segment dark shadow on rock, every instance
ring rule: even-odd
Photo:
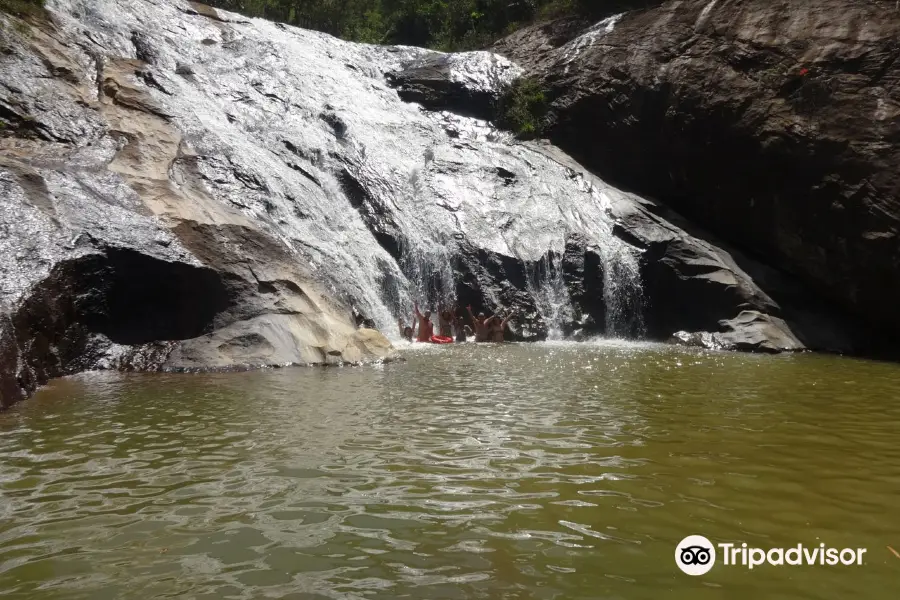
[[[820,351],[864,355],[881,355],[887,350],[881,336],[839,308],[820,299],[794,278],[741,252],[662,205],[645,201],[648,212],[679,228],[689,236],[647,242],[634,235],[640,228],[616,228],[617,235],[646,250],[641,265],[646,297],[650,299],[645,315],[648,336],[660,341],[668,340],[675,331],[702,332],[730,331],[731,349],[769,351],[773,349],[755,333],[748,337],[760,343],[739,342],[742,324],[758,332],[759,319],[737,319],[739,313],[746,311],[779,319],[774,328],[782,323],[803,347]],[[723,270],[722,265],[731,265],[731,269]]]
[[[415,102],[430,110],[446,110],[465,116],[486,120],[494,117],[497,104],[506,86],[518,76],[520,70],[504,58],[485,52],[469,52],[457,54],[433,54],[417,60],[398,71],[386,75],[387,82],[396,89],[401,99],[407,102]]]
[[[401,259],[401,246],[399,242],[399,229],[391,216],[390,208],[384,206],[379,199],[372,195],[347,167],[341,169],[338,178],[341,187],[351,204],[359,213],[363,220],[378,242],[396,261]]]
[[[92,297],[93,301],[78,307],[85,323],[91,330],[104,334],[113,342],[128,345],[142,344],[158,340],[181,340],[196,337],[210,331],[215,317],[230,306],[231,298],[219,274],[210,269],[181,263],[164,262],[131,250],[108,249],[105,263],[102,268],[81,278],[81,285],[87,285],[87,291],[80,298]]]
[[[539,313],[533,299],[527,290],[527,277],[526,266],[518,259],[465,244],[462,248],[457,270],[456,294],[461,307],[471,305],[475,314],[483,312],[488,316],[499,313],[504,315],[515,314],[516,318],[511,324],[511,334],[507,337],[512,341],[539,341],[547,338],[547,327]]]
[[[570,297],[574,314],[571,334],[576,337],[587,337],[606,334],[606,305],[604,295],[604,275],[602,262],[596,250],[589,245],[582,235],[571,235],[567,239],[562,263],[564,280]]]
[[[4,316],[0,334],[0,384],[3,388],[3,404],[7,405],[53,378],[95,368],[103,362],[115,361],[116,368],[128,369],[128,360],[139,361],[142,369],[158,368],[165,361],[169,347],[165,341],[189,339],[210,329],[214,317],[230,304],[225,288],[214,272],[193,265],[166,262],[131,250],[110,249],[56,264],[46,278],[36,285],[13,314]],[[116,351],[110,356],[111,344],[130,345],[133,349]]]

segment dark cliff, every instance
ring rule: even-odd
[[[736,0],[670,1],[657,7],[625,13],[585,30],[580,23],[556,22],[519,31],[498,44],[495,50],[515,61],[546,86],[553,101],[547,133],[552,140],[603,177],[636,192],[658,198],[742,250],[793,275],[825,302],[832,302],[887,335],[900,334],[900,182],[895,173],[900,155],[900,14],[895,3],[864,0],[795,0],[775,2],[744,2]]]

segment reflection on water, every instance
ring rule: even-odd
[[[707,353],[621,343],[575,344],[407,348],[408,362],[362,368],[294,369],[216,375],[156,375],[89,374],[56,383],[0,418],[0,591],[4,598],[560,598],[738,598],[896,598],[900,563],[885,547],[900,547],[899,366],[812,355],[772,357]],[[705,577],[689,578],[674,567],[674,545],[689,533],[766,547],[798,544],[869,548],[862,567],[762,567],[753,571],[718,566]]]

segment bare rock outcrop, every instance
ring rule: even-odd
[[[895,2],[872,0],[791,0],[779,2],[745,2],[726,0],[671,0],[650,8],[612,16],[586,29],[579,22],[561,21],[520,30],[493,48],[516,62],[546,87],[553,103],[547,131],[550,139],[600,176],[637,193],[659,199],[726,242],[793,277],[823,303],[834,305],[889,339],[900,332],[900,181],[895,175],[900,153],[900,15]]]
[[[60,43],[58,30],[47,25],[26,30],[4,28],[1,70],[8,75],[0,92],[0,111],[5,126],[0,131],[0,253],[6,258],[0,266],[0,406],[10,405],[53,377],[91,369],[170,369],[247,368],[267,365],[353,363],[390,356],[393,347],[380,333],[356,328],[350,307],[324,291],[302,259],[264,222],[215,197],[196,167],[197,156],[165,106],[147,91],[155,85],[151,68],[138,58],[92,55],[77,46]]]

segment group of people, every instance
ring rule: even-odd
[[[488,317],[482,311],[475,316],[470,305],[467,310],[473,326],[466,323],[463,316],[458,316],[455,309],[447,310],[442,308],[438,313],[438,324],[439,336],[444,339],[459,342],[466,342],[468,338],[474,336],[475,342],[505,342],[505,333],[508,322],[514,315],[510,314],[504,318],[499,315]],[[422,313],[417,303],[414,308],[414,316],[410,325],[405,325],[402,319],[397,320],[401,336],[408,341],[432,342],[435,337],[434,326],[431,320],[432,313],[428,310]],[[418,333],[415,332],[418,325]]]

